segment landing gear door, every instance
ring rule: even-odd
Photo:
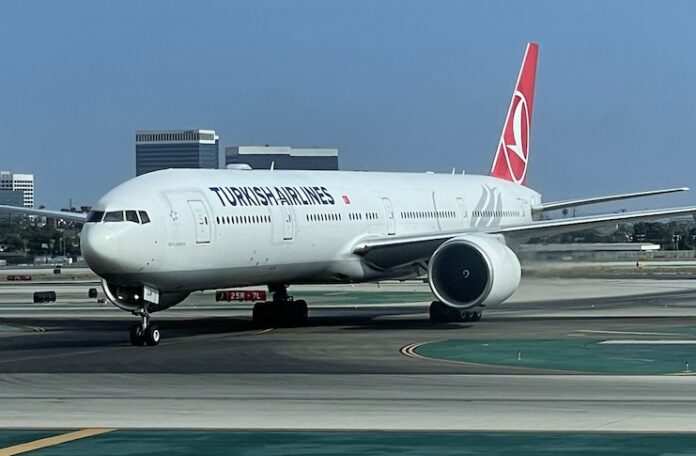
[[[193,218],[195,225],[195,238],[197,244],[206,244],[211,242],[211,231],[210,218],[206,208],[202,201],[198,200],[188,200],[188,204],[193,214]]]
[[[469,223],[467,209],[466,204],[463,198],[459,198],[455,199],[457,200],[458,212],[459,219],[461,220],[461,227],[465,228],[469,226]]]
[[[393,206],[389,198],[382,198],[382,202],[384,207],[386,217],[387,225],[387,235],[395,235],[396,229],[396,223],[394,211]]]

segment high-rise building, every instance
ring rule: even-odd
[[[136,156],[136,176],[157,170],[171,168],[219,168],[219,137],[214,130],[192,129],[194,130],[149,130],[137,131],[135,136]]]
[[[338,150],[333,148],[294,148],[286,146],[236,146],[225,148],[225,165],[248,165],[253,169],[270,169],[272,165],[274,169],[334,170],[338,170]]]
[[[5,205],[17,207],[24,207],[24,192],[20,190],[14,190],[0,189],[0,205]],[[0,210],[0,219],[4,220],[12,217],[12,213],[8,211]]]
[[[0,171],[0,190],[19,191],[23,192],[23,207],[28,208],[34,208],[34,174],[18,174],[7,171]]]

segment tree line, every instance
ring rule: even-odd
[[[44,224],[23,217],[10,220],[0,220],[0,252],[4,258],[13,263],[26,262],[32,262],[35,256],[45,255],[50,256],[61,256],[76,257],[80,255],[79,230],[80,224],[69,223],[54,224],[50,223]]]

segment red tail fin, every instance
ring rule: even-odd
[[[538,51],[538,45],[530,42],[527,47],[506,119],[504,125],[503,130],[490,174],[492,176],[525,185],[527,172],[535,83],[536,70]]]

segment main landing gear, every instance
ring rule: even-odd
[[[439,301],[433,301],[430,306],[430,320],[432,323],[447,322],[458,322],[479,321],[482,317],[482,313],[481,309],[460,309],[449,306]]]
[[[161,334],[158,326],[149,323],[149,314],[146,307],[142,307],[133,312],[133,315],[141,317],[141,323],[131,327],[130,332],[130,341],[133,346],[143,346],[145,345],[154,346],[159,344],[161,338]]]
[[[308,314],[307,303],[303,300],[299,300],[295,301],[287,292],[287,285],[269,285],[269,290],[273,296],[272,301],[268,302],[260,302],[255,304],[253,310],[253,321],[258,325],[299,325],[306,322]]]

